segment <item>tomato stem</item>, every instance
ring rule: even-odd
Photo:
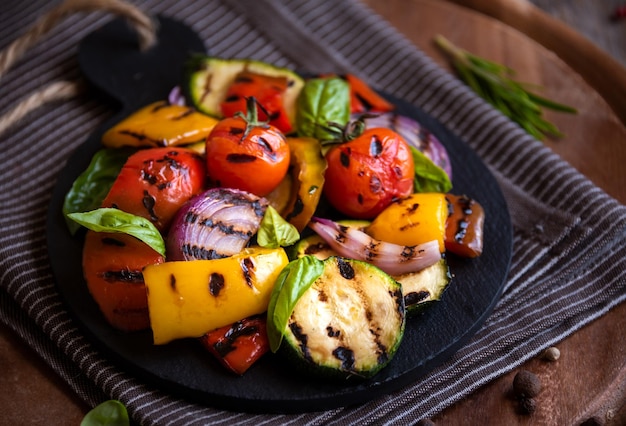
[[[266,121],[259,121],[258,117],[258,113],[257,106],[265,112],[266,116],[269,116],[261,104],[259,104],[255,97],[251,96],[252,97],[246,97],[246,111],[247,109],[245,116],[242,112],[238,112],[234,115],[243,119],[246,123],[246,127],[244,132],[242,135],[241,140],[245,139],[253,128],[256,127],[269,128],[269,123]]]
[[[378,114],[365,113],[361,115],[355,120],[351,120],[344,126],[330,121],[325,129],[337,136],[334,139],[326,141],[322,141],[322,145],[339,144],[351,141],[357,138],[365,131],[366,127],[365,119],[378,116]]]

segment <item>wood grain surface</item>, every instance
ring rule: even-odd
[[[435,34],[442,34],[455,43],[475,53],[510,66],[517,71],[519,79],[543,86],[545,95],[578,108],[578,115],[547,113],[548,118],[554,121],[567,136],[563,139],[545,141],[548,146],[615,198],[626,204],[626,173],[623,166],[626,159],[626,73],[620,62],[607,55],[608,50],[618,57],[625,44],[604,39],[600,29],[591,36],[583,36],[572,28],[546,14],[525,0],[363,0],[374,10],[381,15],[442,66],[449,69],[446,59],[431,42]],[[626,303],[618,307],[560,343],[561,358],[554,363],[535,358],[521,367],[537,374],[544,387],[537,399],[537,411],[530,416],[520,414],[511,395],[512,379],[517,370],[494,381],[434,418],[437,425],[577,425],[594,418],[597,424],[616,425],[626,424],[626,340],[623,335],[626,324]],[[5,327],[0,326],[0,363],[3,367],[0,382],[1,424],[29,424],[68,425],[77,424],[88,409],[65,383],[24,343]],[[592,29],[594,17],[603,16],[607,2],[613,4],[620,1],[578,1],[532,0],[552,13],[566,19],[575,6],[594,8],[586,16],[574,15]],[[606,41],[606,48],[597,48]]]
[[[525,1],[515,0],[389,0],[383,3],[372,0],[364,1],[442,66],[450,70],[447,60],[432,43],[432,38],[440,33],[456,44],[474,53],[516,69],[518,79],[543,87],[543,95],[576,107],[580,112],[575,115],[552,113],[545,114],[567,135],[562,139],[544,141],[548,146],[607,192],[622,202],[626,203],[626,126],[626,101],[620,101],[626,94],[626,72],[620,64],[588,39]],[[494,381],[434,418],[437,425],[577,425],[590,421],[603,425],[626,425],[626,341],[623,332],[626,321],[626,306],[622,305],[560,343],[561,358],[554,364],[537,358],[520,367],[538,374],[544,388],[537,398],[537,411],[531,416],[520,414],[512,395],[512,379],[519,369]],[[551,1],[566,8],[577,2]],[[601,92],[617,92],[609,97]],[[452,2],[464,7],[454,8]]]

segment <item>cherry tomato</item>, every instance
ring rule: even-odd
[[[102,203],[102,207],[113,207],[148,219],[161,231],[165,231],[179,208],[194,195],[198,194],[204,187],[206,172],[204,160],[195,152],[184,148],[165,147],[141,150],[130,156],[120,172],[109,192]]]
[[[289,85],[287,77],[269,76],[258,74],[248,71],[243,71],[237,75],[232,85],[228,88],[225,99],[221,104],[221,111],[224,117],[233,117],[237,112],[246,113],[247,109],[246,99],[253,97],[258,101],[258,116],[260,120],[267,121],[284,133],[288,133],[293,129],[283,104],[283,95]]]
[[[359,136],[352,140],[333,147],[326,155],[328,166],[325,175],[324,193],[331,205],[341,212],[353,218],[364,219],[372,219],[395,199],[410,195],[413,190],[414,166],[412,155],[408,146],[401,136],[391,130],[382,128],[374,128],[365,131]]]
[[[207,138],[206,146],[207,172],[212,185],[219,187],[228,187],[246,191],[261,196],[265,196],[278,186],[285,176],[288,170],[290,159],[290,152],[285,135],[272,125],[257,122],[255,99],[249,98],[247,117],[238,116],[221,120],[214,128]]]

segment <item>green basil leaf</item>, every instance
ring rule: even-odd
[[[165,256],[165,245],[163,237],[155,226],[148,219],[128,213],[118,209],[112,208],[102,208],[82,213],[68,213],[67,217],[81,225],[91,230],[98,232],[105,232],[122,233],[130,235],[142,241],[147,244],[161,255]]]
[[[281,272],[278,277],[271,295],[268,307],[267,316],[267,331],[271,352],[276,352],[280,346],[290,317],[297,302],[300,298],[322,274],[324,270],[324,265],[322,261],[312,256],[304,256],[290,262]]]
[[[81,173],[75,181],[65,197],[62,211],[65,216],[70,213],[90,211],[99,207],[111,188],[121,169],[130,155],[136,150],[132,149],[113,149],[109,148],[99,150],[93,157],[87,169]],[[79,229],[79,225],[70,220],[65,220],[72,235]]]
[[[301,238],[295,226],[288,222],[270,205],[267,209],[261,222],[259,230],[257,234],[257,242],[261,247],[272,248],[285,247],[293,244]]]
[[[436,192],[445,193],[449,192],[452,187],[452,184],[447,173],[433,162],[425,155],[413,146],[408,146],[411,150],[414,162],[415,173],[414,182],[414,192]]]
[[[308,80],[305,84],[298,98],[296,116],[298,135],[312,137],[322,141],[337,139],[336,132],[328,128],[330,124],[334,123],[342,127],[346,125],[350,118],[350,84],[338,76],[330,78],[316,78]]]
[[[114,400],[110,400],[102,403],[95,407],[86,414],[80,424],[82,426],[129,426],[130,424],[128,413],[126,408],[120,401]]]

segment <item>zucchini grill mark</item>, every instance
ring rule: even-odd
[[[312,292],[303,301],[303,305],[297,304],[291,316],[288,327],[291,337],[291,345],[299,352],[302,359],[309,363],[333,369],[348,376],[369,377],[389,363],[402,336],[405,316],[405,307],[402,291],[395,281],[363,262],[356,262],[336,256],[325,261],[325,272],[307,292]],[[313,315],[307,313],[307,309],[313,309],[319,314]]]

